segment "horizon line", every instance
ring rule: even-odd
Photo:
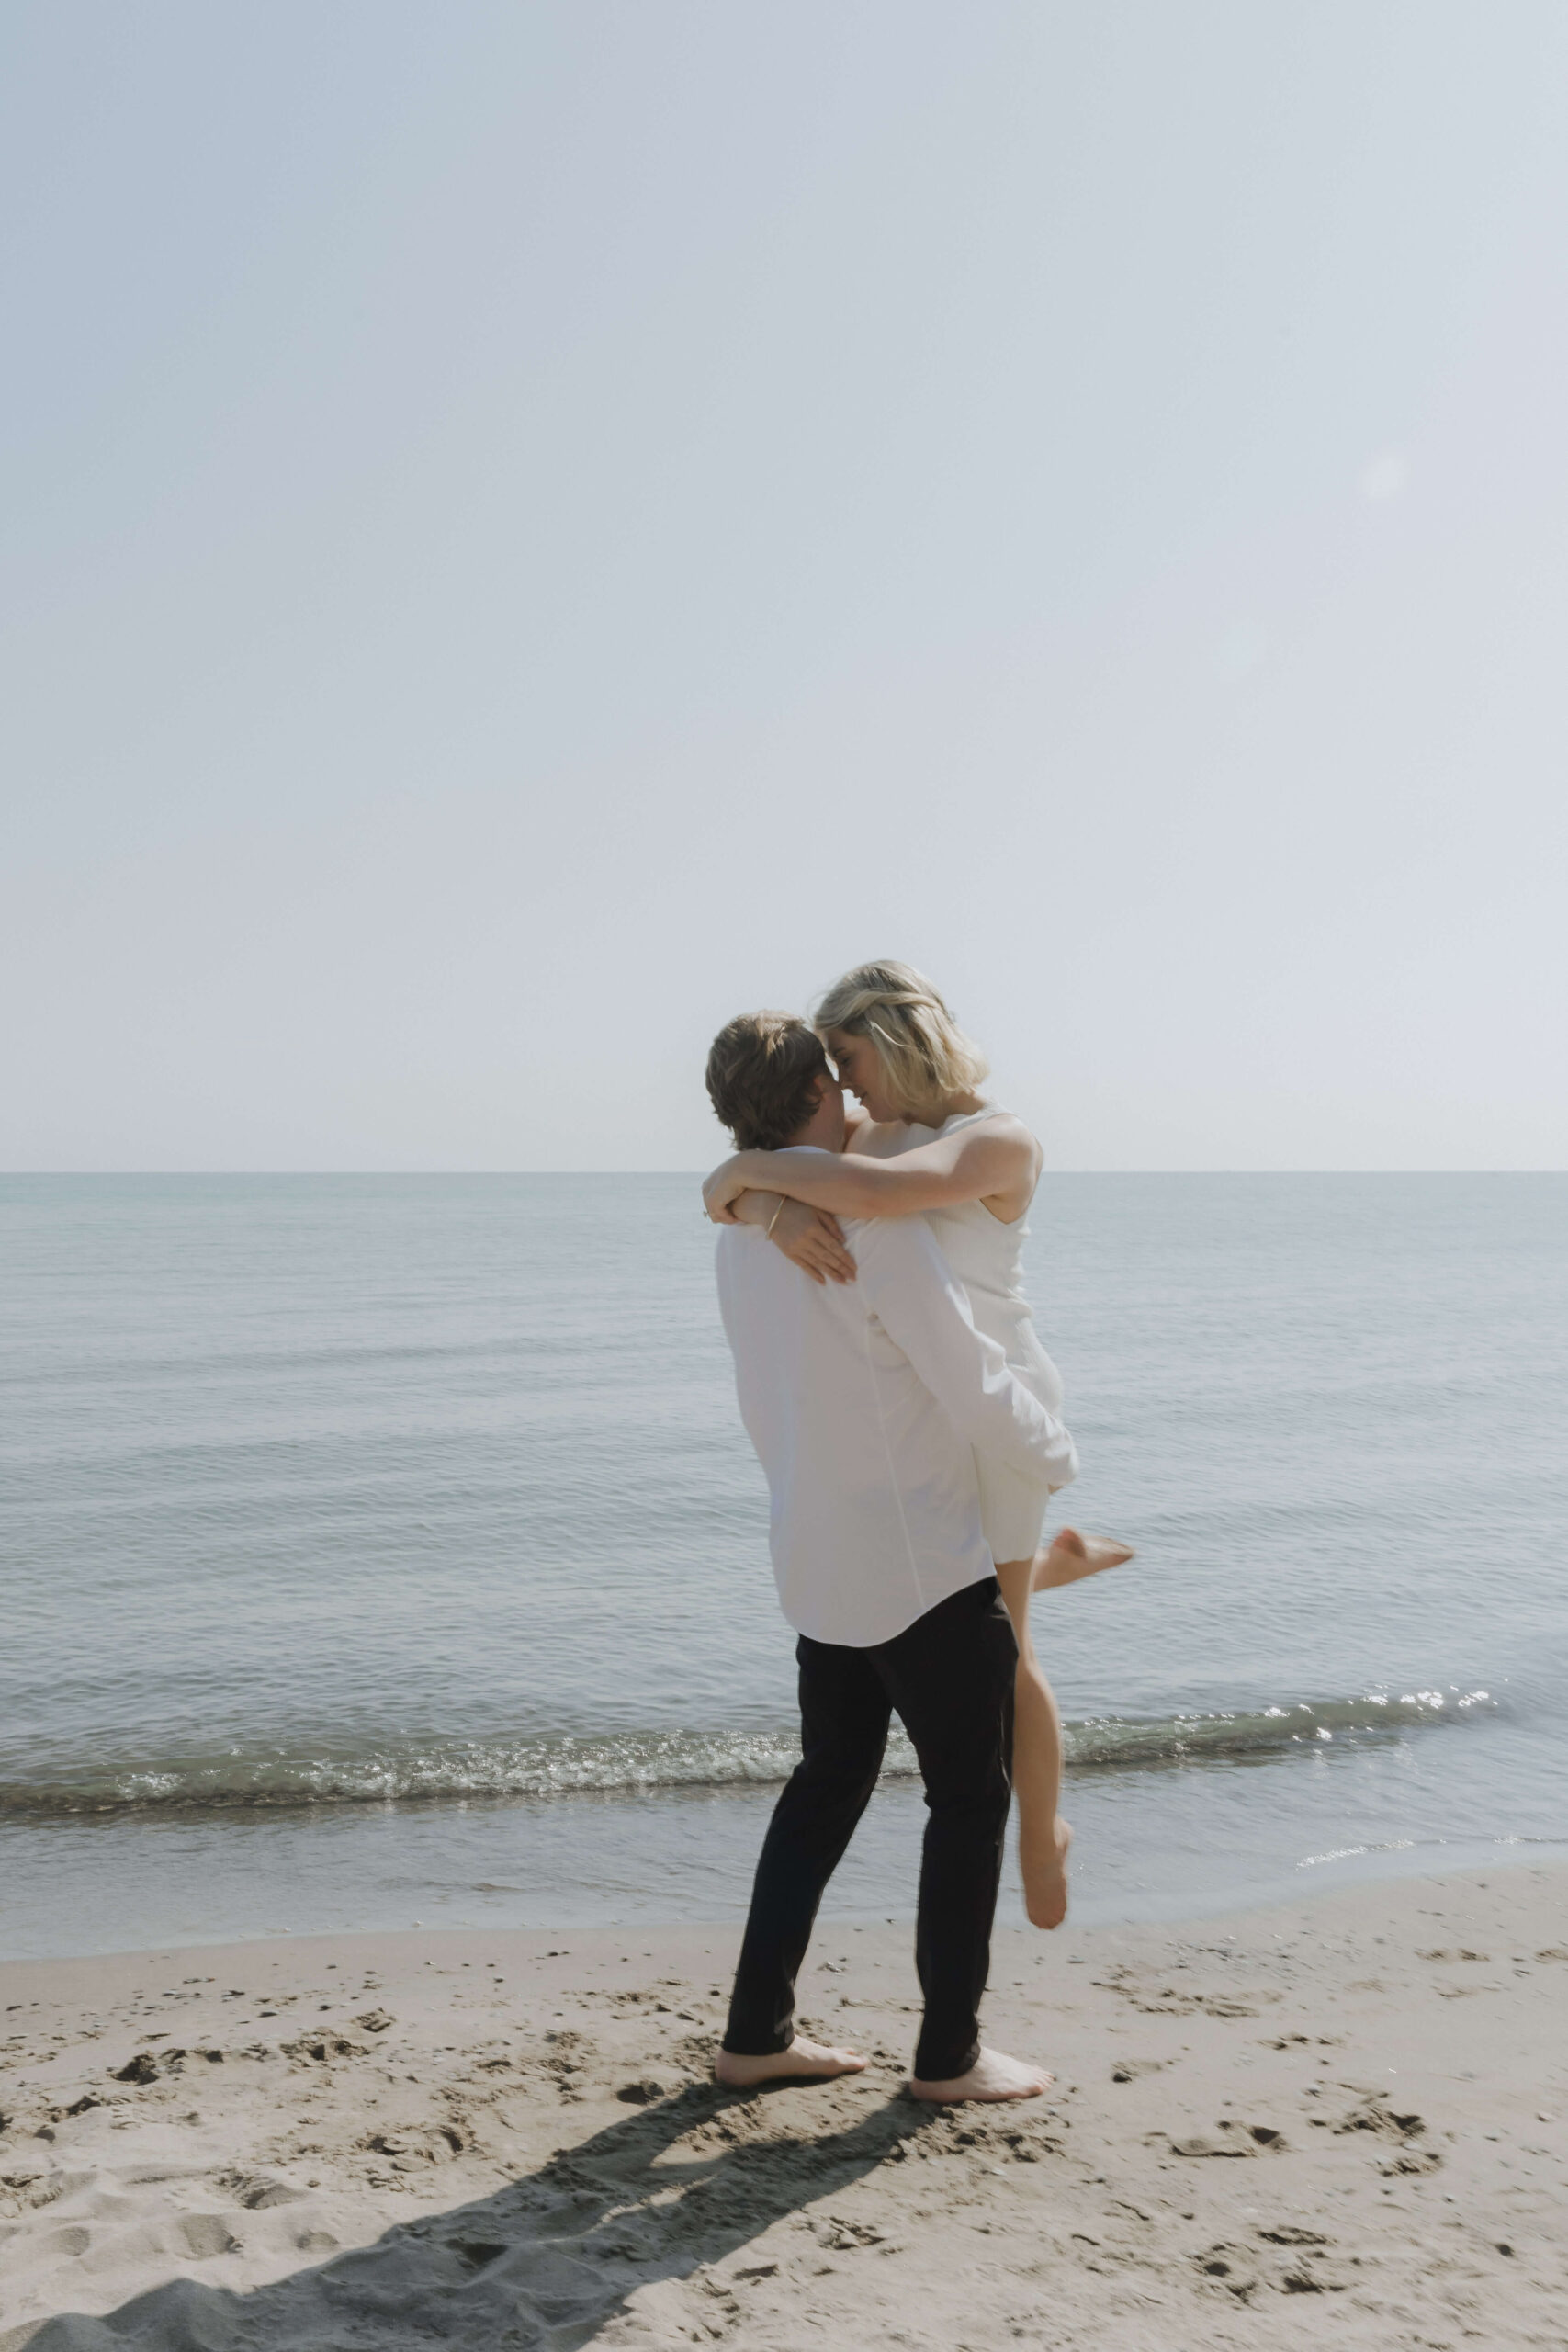
[[[446,1178],[480,1180],[527,1177],[690,1177],[699,1182],[714,1163],[688,1168],[351,1168],[345,1167],[233,1168],[85,1168],[0,1169],[0,1182],[13,1180],[161,1178],[167,1179],[344,1178],[404,1180]],[[1043,1170],[1040,1182],[1053,1176],[1142,1177],[1378,1177],[1568,1176],[1568,1169],[1553,1167],[1455,1168],[1451,1167],[1301,1168],[1100,1168],[1057,1167]]]

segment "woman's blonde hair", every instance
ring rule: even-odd
[[[959,1029],[942,997],[920,973],[902,962],[884,960],[857,967],[830,986],[816,1007],[812,1023],[822,1038],[832,1029],[873,1040],[894,1100],[904,1115],[925,1122],[927,1114],[940,1112],[949,1097],[974,1091],[987,1074],[989,1065],[978,1047]]]

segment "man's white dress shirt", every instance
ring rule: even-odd
[[[771,1550],[782,1608],[795,1628],[818,1641],[863,1648],[889,1640],[951,1595],[994,1572],[982,1532],[974,1448],[1062,1487],[1077,1475],[1077,1453],[1066,1428],[1015,1379],[998,1345],[977,1331],[966,1300],[923,1218],[845,1222],[859,1279],[850,1285],[815,1283],[753,1227],[725,1226],[717,1240],[720,1313],[734,1358],[741,1417],[766,1474],[771,1492]]]

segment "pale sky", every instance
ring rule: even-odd
[[[849,963],[901,955],[936,978],[1059,1169],[1562,1168],[1568,1165],[1568,14],[1558,0],[951,0],[267,1],[265,6],[12,0],[0,58],[6,650],[0,1165],[15,1170],[700,1168],[721,1148],[700,1081],[709,1035],[739,1009],[806,1003]]]

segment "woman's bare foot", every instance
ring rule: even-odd
[[[772,2080],[826,2080],[865,2070],[867,2059],[848,2049],[820,2045],[799,2034],[783,2052],[756,2055],[731,2053],[721,2048],[716,2058],[714,2071],[716,2081],[730,2087],[749,2088]]]
[[[1067,1909],[1066,1861],[1073,1835],[1070,1826],[1058,1815],[1043,1836],[1032,1836],[1028,1821],[1021,1815],[1019,1852],[1026,1913],[1031,1924],[1042,1929],[1053,1929],[1064,1922]]]
[[[1068,1527],[1058,1533],[1047,1550],[1037,1555],[1032,1588],[1037,1591],[1060,1588],[1119,1565],[1135,1556],[1134,1548],[1114,1539],[1084,1535]]]
[[[973,2067],[962,2076],[942,2081],[925,2081],[912,2077],[909,2086],[914,2098],[931,2103],[955,2103],[968,2100],[997,2102],[1032,2098],[1043,2094],[1055,2081],[1051,2073],[983,2047]]]

